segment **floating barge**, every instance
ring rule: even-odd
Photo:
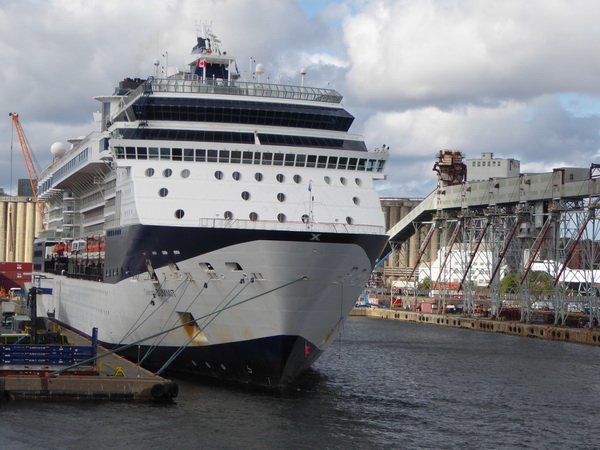
[[[54,400],[97,399],[127,401],[149,401],[168,402],[178,396],[178,385],[168,380],[154,374],[98,345],[94,339],[90,340],[67,330],[60,330],[58,343],[50,344],[39,344],[31,343],[31,334],[3,333],[0,348],[0,401],[23,399],[47,399]]]

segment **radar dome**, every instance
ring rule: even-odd
[[[64,144],[60,142],[55,142],[51,147],[51,154],[55,157],[62,157],[66,152],[66,148]]]
[[[255,70],[258,75],[263,74],[265,70],[264,65],[259,63],[258,65],[257,63]]]

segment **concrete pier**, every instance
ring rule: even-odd
[[[353,309],[351,316],[362,316],[421,323],[490,332],[501,333],[518,336],[529,337],[594,345],[600,345],[600,330],[596,329],[564,327],[545,324],[530,324],[513,321],[493,320],[488,318],[468,317],[451,314],[432,314],[410,311],[379,308],[366,308],[362,307]]]
[[[176,385],[163,379],[96,376],[59,376],[51,378],[34,375],[10,375],[0,378],[0,392],[3,398],[8,400],[27,399],[44,399],[63,400],[86,399],[123,400],[135,400],[142,401],[167,399],[164,392],[171,393]]]

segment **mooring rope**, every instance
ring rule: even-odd
[[[158,370],[157,375],[159,375],[187,348],[191,342],[193,342],[200,333],[218,316],[220,312],[210,317],[205,319],[201,326],[198,326],[198,330],[186,343],[179,347],[164,365]],[[250,283],[247,283],[239,292],[226,303],[226,307],[228,305],[239,296],[242,292]],[[222,300],[217,307],[218,308],[223,302]],[[233,288],[228,295],[225,298],[233,292]],[[219,310],[223,312],[223,309]]]
[[[301,281],[308,280],[308,276],[303,276],[277,287],[269,290],[233,304],[226,305],[218,311],[214,311],[198,318],[176,326],[170,329],[159,332],[126,345],[119,347],[97,356],[84,360],[62,369],[52,372],[45,377],[54,377],[62,373],[72,369],[95,361],[106,356],[125,350],[146,341],[157,337],[183,327],[193,324],[198,320],[202,320],[215,314],[219,314],[224,311],[243,304],[263,296]]]

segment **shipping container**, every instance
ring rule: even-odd
[[[22,262],[0,262],[0,273],[8,271],[9,272],[32,272],[32,263]]]

